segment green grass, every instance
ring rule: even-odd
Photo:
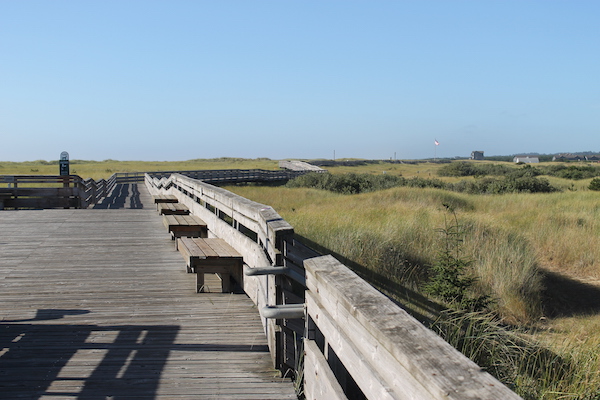
[[[84,178],[103,179],[109,178],[113,173],[122,172],[136,172],[182,170],[203,170],[226,169],[257,169],[274,170],[278,169],[278,160],[263,159],[217,158],[219,159],[203,159],[183,161],[122,161],[110,160],[100,161],[70,160],[70,173]],[[58,161],[50,162],[42,160],[27,162],[0,162],[0,175],[22,174],[27,175],[59,175]]]
[[[401,284],[409,294],[397,293],[396,297],[420,315],[439,320],[433,327],[449,341],[489,370],[526,399],[600,399],[600,317],[595,313],[583,313],[573,305],[571,312],[555,317],[547,315],[546,297],[561,294],[544,292],[545,270],[564,274],[565,279],[600,283],[600,200],[598,193],[587,190],[588,180],[573,181],[549,176],[552,184],[563,188],[562,192],[541,194],[467,195],[435,189],[398,188],[371,193],[345,195],[305,188],[267,188],[238,186],[229,188],[241,195],[272,206],[294,227],[297,233],[342,256],[353,266],[364,266],[380,278]],[[432,264],[442,239],[435,231],[445,225],[443,204],[449,204],[457,210],[459,220],[466,230],[464,252],[471,259],[477,290],[494,298],[491,315],[443,318],[433,308],[419,308],[424,302],[410,300],[426,275],[427,266]],[[409,165],[410,171],[395,170],[398,175],[413,176],[428,168],[434,178],[436,165]],[[360,168],[344,167],[344,172],[362,173],[375,167],[368,165]]]
[[[577,334],[587,340],[577,342],[568,328],[559,333],[556,328],[568,318],[551,319],[544,316],[543,300],[544,270],[548,269],[576,276],[599,276],[600,247],[597,222],[600,206],[596,193],[583,191],[543,194],[522,194],[495,196],[481,196],[460,194],[434,189],[396,188],[378,192],[355,195],[345,195],[305,188],[238,186],[228,188],[243,196],[273,206],[303,236],[359,265],[363,266],[389,282],[399,283],[411,293],[417,291],[443,240],[435,231],[444,225],[444,203],[453,205],[466,232],[464,247],[465,254],[471,259],[478,290],[496,300],[492,306],[493,318],[442,319],[430,308],[419,308],[423,303],[397,292],[395,297],[420,314],[439,321],[432,328],[527,399],[596,399],[600,389],[600,380],[598,352],[600,339],[598,325],[579,323],[581,331]],[[599,317],[592,315],[579,317],[584,321]],[[550,341],[548,332],[555,332]]]

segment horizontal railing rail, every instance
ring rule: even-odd
[[[22,208],[28,209],[31,208],[76,208],[80,207],[80,188],[82,180],[78,175],[68,175],[64,176],[54,175],[0,175],[0,209],[11,208],[17,209]]]
[[[111,192],[116,184],[143,183],[147,172],[117,172],[107,179],[83,179],[76,175],[0,175],[0,186],[5,183],[6,187],[0,187],[0,208],[42,208],[73,207],[84,208],[99,202]],[[232,184],[244,182],[276,182],[289,180],[311,171],[266,170],[256,169],[241,170],[233,169],[225,170],[202,170],[160,171],[148,172],[152,176],[159,178],[169,176],[175,173],[215,185],[224,184]],[[41,185],[45,187],[59,185],[72,188],[70,191],[26,191],[22,187],[37,187]]]
[[[108,180],[101,179],[97,181],[90,179],[83,179],[77,175],[0,175],[0,209],[11,208],[87,208],[90,204],[95,204],[108,195],[116,183],[116,175],[111,176]]]
[[[147,174],[157,178],[168,177],[173,174],[179,174],[194,179],[200,180],[214,185],[221,184],[249,182],[272,182],[289,180],[313,171],[266,170],[258,169],[249,169],[245,170],[239,169],[225,169],[223,170],[195,170],[173,171],[161,171],[147,172]],[[128,173],[128,175],[123,175],[126,173],[117,173],[118,178],[132,176],[139,177],[133,174],[142,174],[142,180],[145,173]]]

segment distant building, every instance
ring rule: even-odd
[[[471,159],[474,160],[483,160],[484,158],[484,152],[482,151],[472,151],[471,155]]]
[[[539,159],[538,157],[520,156],[515,156],[513,160],[513,162],[518,163],[539,163]]]
[[[552,161],[580,161],[585,160],[588,158],[587,157],[570,153],[562,153],[553,157]]]

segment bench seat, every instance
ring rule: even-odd
[[[176,203],[157,203],[157,209],[160,215],[186,215],[190,214],[190,210],[184,204]]]
[[[208,229],[207,225],[203,220],[196,216],[190,215],[163,215],[163,223],[170,233],[173,240],[179,237],[187,236],[188,237],[201,237],[206,238],[208,235]]]
[[[177,245],[178,249],[186,261],[187,271],[192,272],[196,274],[196,291],[199,293],[205,291],[204,278],[204,274],[209,273],[217,273],[221,280],[221,292],[227,293],[232,291],[230,278],[232,277],[238,281],[242,278],[243,257],[225,241],[219,238],[195,238],[181,237],[177,239]]]
[[[177,197],[173,195],[156,195],[154,196],[153,197],[154,203],[177,203],[178,201]]]

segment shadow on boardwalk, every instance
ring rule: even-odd
[[[174,325],[117,325],[101,326],[90,324],[48,324],[41,321],[60,320],[65,316],[87,314],[87,310],[39,309],[35,318],[15,321],[1,321],[0,326],[0,344],[5,351],[0,358],[0,399],[38,399],[53,396],[64,398],[93,399],[156,398],[159,384],[166,384],[160,379],[171,351],[220,352],[269,352],[266,345],[257,346],[228,344],[174,344],[181,327]]]
[[[111,193],[98,204],[94,205],[93,209],[140,209],[144,208],[137,183],[126,183],[124,184],[116,184]]]
[[[179,330],[179,326],[140,326],[136,325],[118,326],[102,326],[82,324],[43,324],[44,320],[58,320],[67,315],[86,314],[88,310],[39,310],[35,318],[21,321],[4,321],[0,325],[0,345],[5,349],[0,361],[0,373],[2,377],[0,399],[15,399],[19,398],[38,399],[47,396],[61,396],[81,399],[128,398],[132,396],[149,399],[155,398],[160,376]]]

